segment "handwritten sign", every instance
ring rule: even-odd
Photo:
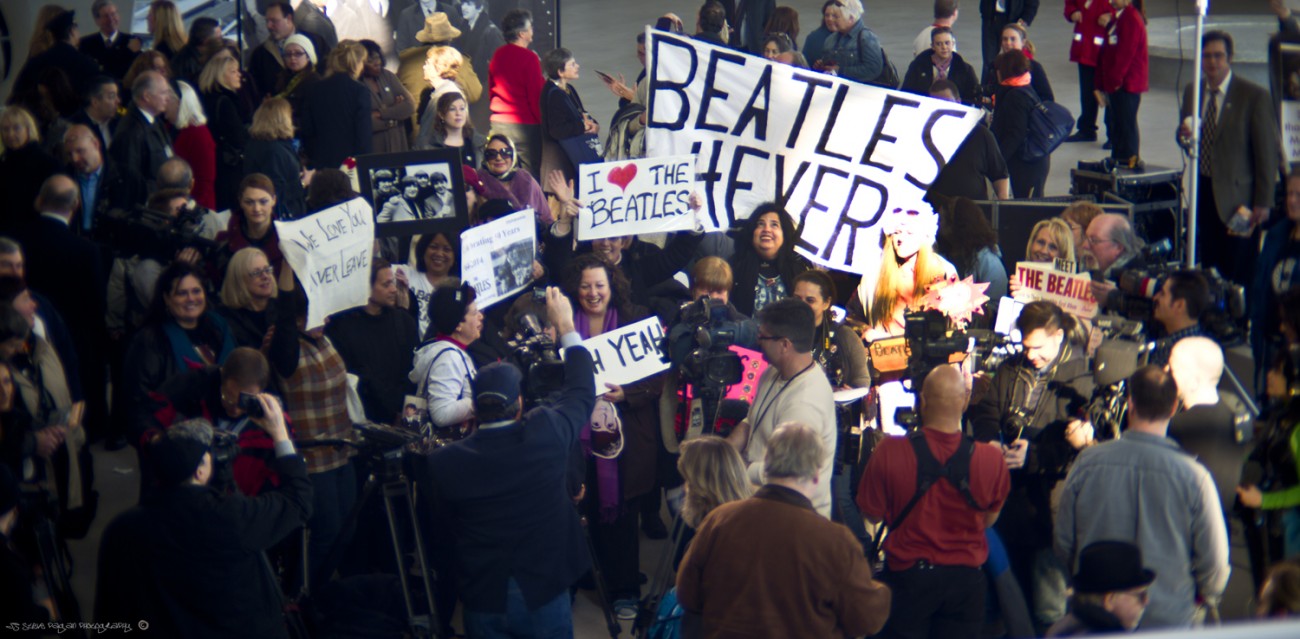
[[[497,219],[489,223],[467,229],[461,233],[461,279],[476,288],[478,309],[484,309],[524,289],[533,282],[532,265],[536,258],[536,229],[533,210],[527,209]]]
[[[689,206],[689,198],[694,185],[694,156],[672,156],[668,157],[581,165],[579,182],[580,198],[586,207],[579,212],[577,223],[578,239],[589,240],[688,229],[694,226],[694,216]]]
[[[295,271],[308,298],[307,329],[323,326],[326,317],[334,313],[365,304],[370,295],[370,272],[375,231],[371,206],[361,197],[349,201],[297,220],[275,222],[281,252]]]
[[[904,202],[918,202],[981,117],[979,111],[962,105],[870,86],[714,46],[691,38],[647,29],[649,100],[647,147],[651,158],[694,153],[708,230],[724,229],[749,216],[759,203],[783,201],[801,233],[796,249],[819,265],[874,277],[880,262],[881,217]]]
[[[583,344],[591,353],[594,364],[596,392],[601,395],[608,390],[605,384],[627,385],[668,369],[669,363],[664,360],[661,348],[664,335],[663,328],[658,319],[652,316],[640,322],[585,340]]]
[[[1050,263],[1019,262],[1016,268],[1016,275],[1022,286],[1014,297],[1019,301],[1028,302],[1038,300],[1050,301],[1058,305],[1063,311],[1081,318],[1090,319],[1098,314],[1098,302],[1093,297],[1091,290],[1091,276],[1086,272],[1075,274],[1056,270]]]

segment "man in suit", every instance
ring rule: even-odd
[[[84,422],[96,437],[107,426],[106,383],[102,345],[105,341],[106,278],[98,244],[76,234],[71,225],[80,204],[79,186],[68,175],[56,174],[45,181],[36,200],[40,215],[20,238],[25,252],[27,280],[31,287],[46,294],[54,307],[66,321],[80,362],[81,384],[87,400],[87,416]]]
[[[571,501],[574,482],[568,460],[584,424],[589,420],[595,400],[592,359],[574,329],[572,305],[556,288],[547,288],[546,312],[566,349],[564,387],[559,401],[524,414],[521,396],[522,373],[511,363],[492,363],[479,371],[473,383],[474,404],[479,426],[470,437],[431,453],[428,465],[436,505],[455,521],[444,527],[460,530],[456,551],[460,593],[468,636],[484,636],[483,628],[495,627],[521,634],[545,628],[547,636],[572,636],[572,622],[568,587],[591,566],[577,511]]]
[[[1235,282],[1248,284],[1257,252],[1259,229],[1268,220],[1279,170],[1280,152],[1279,129],[1270,95],[1266,89],[1232,73],[1233,39],[1229,33],[1216,30],[1205,33],[1202,42],[1202,58],[1200,155],[1197,168],[1199,184],[1197,225],[1198,257],[1201,265],[1217,267],[1222,275]],[[1182,103],[1179,139],[1186,146],[1191,139],[1192,87],[1187,85]]]
[[[319,35],[298,29],[295,24],[294,11],[288,1],[268,3],[265,13],[268,38],[252,52],[249,64],[249,73],[260,95],[273,95],[281,71],[285,67],[281,49],[285,40],[296,33],[300,33],[310,39],[317,54],[317,59],[322,61],[326,59],[331,48]]]
[[[171,144],[162,127],[160,119],[176,96],[170,85],[162,75],[154,71],[148,71],[141,74],[132,87],[133,103],[115,130],[109,152],[112,160],[127,178],[126,202],[142,203],[153,188],[154,179],[160,167],[172,154]]]
[[[121,103],[117,80],[106,75],[101,75],[94,79],[86,96],[87,106],[70,117],[69,121],[74,124],[82,124],[89,128],[98,140],[102,149],[106,149],[111,145],[113,133],[121,119],[117,113]]]
[[[120,20],[116,6],[109,0],[96,0],[91,6],[91,12],[96,25],[99,29],[98,33],[81,38],[78,48],[82,53],[92,58],[98,63],[105,73],[120,81],[124,78],[131,65],[142,48],[141,40],[132,34],[118,31]]]
[[[122,199],[126,184],[121,174],[104,158],[101,144],[88,126],[78,124],[70,127],[64,135],[64,150],[69,162],[69,173],[78,184],[82,205],[80,218],[74,226],[82,235],[88,235],[98,220],[114,207],[128,206],[134,203]]]
[[[761,56],[767,23],[775,8],[775,0],[719,0],[725,9],[730,30],[730,47]]]
[[[73,11],[67,11],[55,17],[47,24],[46,29],[53,36],[54,43],[48,50],[28,60],[19,73],[13,85],[12,95],[21,95],[36,90],[37,83],[45,69],[58,68],[65,72],[74,90],[84,92],[93,79],[101,73],[97,62],[77,50],[76,45],[79,36]]]
[[[981,31],[982,35],[982,65],[988,68],[1001,50],[1001,33],[1006,24],[1017,23],[1027,28],[1032,22],[1039,7],[1039,0],[980,0],[980,12],[982,19]]]

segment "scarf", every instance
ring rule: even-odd
[[[613,422],[622,423],[617,417],[617,409],[611,404],[603,400],[598,400],[591,417],[581,431],[584,453],[594,458],[597,481],[597,497],[599,502],[600,518],[601,523],[612,523],[621,513],[621,491],[617,456],[594,455],[592,443],[592,426],[597,422],[604,424],[611,421],[605,413],[611,410],[615,411]],[[590,320],[586,313],[579,311],[574,318],[575,331],[585,340],[592,336]],[[609,307],[606,312],[601,331],[602,334],[618,328],[618,314],[615,308]]]
[[[1031,73],[1027,72],[1021,75],[1000,81],[1001,86],[1021,87],[1028,86],[1031,84]]]
[[[948,76],[950,68],[954,59],[951,55],[947,61],[948,62],[942,62],[936,55],[932,55],[931,58],[932,63],[936,70],[935,79],[946,79]]]
[[[220,349],[216,354],[216,362],[207,362],[194,346],[183,328],[173,320],[166,321],[162,328],[171,346],[171,352],[177,367],[177,372],[183,372],[190,369],[201,368],[210,364],[221,365],[234,348],[233,338],[223,319],[214,313],[205,313],[200,320],[200,325],[205,322],[211,323],[206,328],[212,330],[221,341]]]

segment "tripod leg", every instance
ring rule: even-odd
[[[670,542],[661,553],[656,565],[651,584],[652,591],[642,600],[632,631],[633,637],[644,637],[652,624],[663,596],[673,584],[673,562],[685,538],[685,524],[679,511],[674,518],[669,537]]]
[[[403,500],[406,505],[406,511],[410,518],[414,535],[414,542],[417,562],[420,567],[426,601],[429,612],[431,628],[434,636],[441,637],[442,627],[434,600],[434,583],[430,576],[430,570],[424,547],[424,541],[412,495],[409,480],[405,480],[399,484]],[[398,492],[395,488],[394,495]]]
[[[586,517],[581,517],[582,526],[592,560],[592,575],[611,639],[617,639],[621,632],[621,626],[615,616],[607,592],[594,541],[591,534],[589,522]]]
[[[379,481],[373,473],[367,479],[365,484],[343,524],[331,550],[314,581],[310,582],[310,591],[318,591],[323,584],[329,580],[337,569],[347,549],[347,544],[352,538],[357,526],[361,512],[379,485]]]
[[[396,516],[391,499],[395,497],[403,497],[410,506],[410,494],[404,481],[386,483],[383,488],[383,501],[386,513],[402,591],[410,629],[414,636],[418,638],[431,636],[433,631],[429,624],[431,619],[425,615],[420,615],[416,612],[410,589],[408,570],[406,566]],[[427,566],[421,565],[421,571],[427,571]]]

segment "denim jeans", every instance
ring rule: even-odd
[[[521,590],[516,580],[512,578],[507,583],[506,611],[502,613],[478,612],[466,609],[463,616],[468,639],[571,639],[573,635],[572,615],[569,592],[565,590],[550,601],[533,610],[528,610]]]
[[[313,488],[313,512],[308,524],[310,532],[308,554],[311,579],[316,582],[329,576],[316,574],[327,558],[339,535],[344,521],[352,508],[357,496],[356,474],[353,463],[350,461],[337,469],[309,475]]]

